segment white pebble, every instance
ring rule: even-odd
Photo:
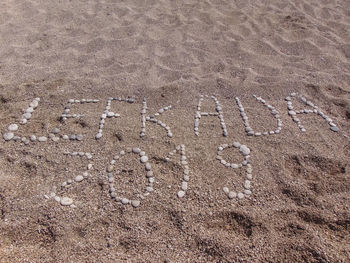
[[[15,131],[19,130],[18,129],[18,125],[16,124],[11,124],[8,126],[8,130],[12,132]]]
[[[183,180],[181,187],[182,190],[185,191],[188,189],[188,183],[184,181]]]
[[[177,194],[179,198],[180,198],[184,197],[185,193],[184,191],[180,190]]]
[[[47,141],[47,137],[43,136],[39,137],[38,136],[38,141],[41,142],[46,142]]]
[[[241,145],[240,148],[240,152],[245,156],[249,155],[250,153],[250,149],[245,145]]]
[[[132,200],[131,203],[132,206],[136,208],[137,207],[140,205],[140,201],[138,200]]]
[[[23,118],[28,120],[29,119],[31,118],[31,113],[27,112],[22,115]]]
[[[74,180],[77,182],[80,182],[85,178],[81,175],[77,175],[79,176],[76,176]]]
[[[240,192],[240,193],[237,194],[237,196],[240,200],[241,199],[244,197],[244,194]]]
[[[234,142],[233,145],[234,147],[238,148],[242,145],[238,142]]]
[[[151,167],[150,163],[146,163],[145,165],[145,169],[148,171],[152,170],[151,169]]]
[[[134,148],[132,149],[133,153],[135,153],[139,154],[141,151],[139,148]]]
[[[140,160],[142,163],[146,163],[148,161],[148,157],[145,155],[141,157]]]
[[[12,139],[14,137],[14,133],[10,132],[6,133],[4,133],[3,136],[4,140],[8,141]]]
[[[62,197],[60,201],[61,205],[65,206],[69,206],[69,205],[73,204],[73,200],[70,198],[66,197]]]
[[[237,196],[236,192],[235,192],[232,191],[228,193],[228,197],[231,199],[235,198]]]

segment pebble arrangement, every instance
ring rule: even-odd
[[[189,176],[190,172],[189,166],[188,165],[187,158],[185,154],[185,145],[181,144],[183,145],[178,146],[172,151],[170,151],[165,159],[168,163],[174,155],[174,154],[178,153],[180,154],[181,162],[184,168],[183,177],[181,183],[181,190],[178,191],[177,196],[180,198],[184,197],[188,188],[188,182],[190,178]]]
[[[134,98],[128,98],[114,97],[116,98],[111,97],[107,99],[107,101],[105,111],[103,112],[100,118],[99,127],[98,132],[95,137],[97,140],[101,138],[103,135],[103,128],[105,121],[106,118],[113,118],[120,117],[120,114],[110,111],[111,107],[111,102],[114,101],[126,102],[130,103],[134,103]]]
[[[70,114],[70,112],[72,104],[77,104],[96,103],[100,101],[97,99],[83,99],[79,100],[75,99],[69,99],[66,105],[65,106],[63,111],[61,115],[61,121],[65,121],[70,118],[80,118],[85,116],[82,114]],[[76,140],[80,141],[84,138],[82,134],[73,134],[69,135],[65,134],[60,137],[65,140]],[[59,137],[55,135],[58,134],[62,125],[61,123],[60,126],[53,129],[52,133],[49,134],[49,136],[53,141],[57,142],[59,139]]]
[[[8,132],[4,133],[2,138],[6,141],[14,140],[15,141],[19,141],[27,145],[28,143],[36,141],[43,142],[47,141],[47,137],[43,136],[39,136],[38,139],[35,135],[31,135],[29,139],[25,137],[21,137],[14,134],[17,130],[18,132],[19,126],[15,123],[8,125]],[[29,105],[29,106],[24,112],[19,123],[23,125],[27,124],[27,122],[31,119],[32,115],[37,107],[38,107],[40,100],[40,98],[35,98]]]
[[[218,116],[221,126],[223,132],[223,136],[227,137],[227,130],[225,122],[223,116],[222,106],[221,105],[215,96],[211,96],[211,99],[213,99],[215,103],[216,107],[216,112],[201,112],[201,104],[204,99],[204,97],[202,94],[197,105],[197,110],[195,114],[194,128],[194,132],[196,136],[199,136],[199,122],[202,116]],[[209,97],[207,94],[205,97]]]
[[[130,148],[125,151],[120,151],[120,153],[114,156],[106,170],[107,171],[109,186],[109,193],[112,199],[124,205],[130,204],[135,208],[140,205],[142,200],[152,192],[154,191],[153,184],[155,180],[151,165],[148,161],[148,158],[145,152],[139,148],[135,147],[134,148]],[[140,161],[144,165],[148,182],[146,186],[145,193],[138,195],[136,199],[130,200],[128,198],[122,197],[117,195],[115,185],[114,187],[115,178],[115,174],[117,175],[121,174],[119,170],[115,170],[115,163],[122,157],[127,153],[131,153],[139,155]]]
[[[235,97],[236,102],[238,106],[239,110],[245,126],[245,130],[248,136],[255,136],[268,135],[279,134],[281,130],[283,125],[278,111],[272,105],[268,104],[265,100],[260,97],[255,96],[254,94],[253,96],[256,100],[260,102],[271,111],[272,114],[277,121],[277,129],[268,131],[269,132],[254,132],[249,123],[248,117],[245,112],[245,110],[239,98]]]
[[[122,151],[113,158],[107,168],[107,172],[109,185],[109,195],[116,201],[124,205],[130,205],[136,208],[150,193],[154,191],[153,185],[155,181],[151,165],[148,161],[146,153],[139,148],[135,147]],[[3,135],[3,139],[6,141],[14,140],[26,144],[37,142],[46,142],[50,139],[57,143],[60,139],[67,140],[75,140],[80,141],[84,138],[82,134],[60,135],[60,128],[68,118],[79,118],[85,116],[81,114],[71,114],[71,106],[76,103],[82,104],[87,103],[98,103],[99,99],[69,99],[61,115],[62,123],[51,131],[47,137],[43,136],[29,135],[28,137],[22,136],[17,136],[16,133],[22,125],[26,125],[30,120],[40,101],[40,98],[34,98],[23,112],[19,121],[11,124],[7,127],[7,131]],[[133,200],[118,195],[115,187],[116,175],[120,175],[120,171],[115,169],[115,164],[120,158],[129,153],[138,155],[140,162],[144,165],[147,181],[144,192],[136,196]],[[250,150],[246,145],[242,145],[238,141],[231,144],[223,144],[218,147],[217,154],[217,160],[226,167],[231,169],[246,168],[246,176],[243,183],[243,188],[240,192],[231,190],[226,186],[222,189],[229,199],[241,199],[251,195],[252,167],[250,160]],[[296,93],[291,93],[286,99],[288,109],[288,113],[302,132],[307,131],[298,118],[296,114],[307,114],[312,113],[321,116],[328,124],[333,132],[339,132],[339,129],[330,117],[325,114],[315,105],[303,96]],[[219,118],[223,136],[227,136],[227,131],[223,116],[223,112],[222,107],[218,100],[215,96],[205,96],[201,95],[197,106],[197,110],[195,114],[194,127],[195,136],[199,136],[199,125],[200,119],[204,116],[216,116]],[[255,99],[269,109],[274,117],[277,121],[277,129],[264,132],[256,132],[251,127],[245,110],[239,98],[235,96],[235,99],[245,126],[245,130],[248,136],[252,136],[271,135],[280,133],[283,125],[279,113],[275,108],[260,97],[253,95]],[[174,150],[169,152],[165,160],[170,161],[176,153],[180,155],[181,164],[183,167],[183,175],[181,179],[181,185],[177,192],[177,197],[181,199],[186,195],[188,188],[188,184],[190,177],[190,171],[185,151],[185,145],[178,145]],[[173,136],[169,126],[156,118],[167,111],[172,109],[171,105],[160,109],[152,115],[147,115],[147,102],[145,97],[142,102],[141,115],[141,128],[140,137],[146,136],[146,122],[148,121],[156,124],[164,128],[167,132],[168,138]],[[59,187],[62,193],[71,187],[75,184],[84,181],[90,177],[89,171],[94,167],[91,161],[93,157],[91,153],[83,152],[67,152],[64,154],[74,157],[86,158],[88,161],[87,170],[81,174],[75,176],[63,182]],[[130,103],[134,103],[134,98],[123,98],[118,97],[107,99],[106,107],[100,119],[98,132],[95,137],[97,140],[101,138],[103,133],[103,128],[106,118],[115,118],[120,117],[120,114],[110,111],[112,101],[117,101]],[[223,151],[229,147],[237,148],[244,157],[244,160],[238,164],[225,161],[222,155]],[[44,196],[47,198],[51,198],[63,206],[75,207],[73,199],[65,196],[55,194],[58,187],[54,187],[50,194]],[[215,102],[216,112],[201,112],[201,105],[204,99],[211,99]],[[298,98],[306,105],[310,107],[309,109],[294,110],[292,102],[293,98]]]
[[[295,116],[298,114],[307,114],[312,113],[320,115],[322,118],[326,120],[329,125],[331,130],[335,132],[339,132],[339,128],[334,124],[332,119],[330,118],[319,109],[318,106],[314,105],[311,101],[308,100],[303,96],[296,93],[291,93],[290,96],[286,97],[285,100],[287,101],[288,113],[296,124],[297,124],[299,128],[302,132],[306,131],[305,127],[302,125],[300,120]],[[313,108],[312,110],[310,109],[294,110],[294,108],[292,104],[292,98],[295,97],[299,97],[300,100],[305,104]]]
[[[143,103],[141,111],[141,130],[140,137],[144,137],[146,133],[146,121],[148,121],[156,124],[160,126],[166,130],[167,132],[167,136],[171,138],[173,135],[169,126],[168,126],[164,123],[161,121],[156,119],[156,116],[159,116],[165,112],[172,109],[172,106],[170,105],[162,108],[157,111],[154,115],[146,116],[147,108],[147,103],[145,97],[143,100]]]
[[[244,190],[243,192],[239,192],[237,193],[234,191],[230,191],[228,187],[223,187],[223,190],[230,200],[236,198],[241,199],[252,194],[251,190],[252,170],[252,166],[250,163],[250,149],[245,145],[243,145],[238,142],[234,142],[232,145],[226,144],[221,145],[218,147],[217,156],[217,160],[226,167],[234,169],[237,169],[246,166],[246,178],[243,184]],[[223,149],[232,148],[230,147],[238,148],[240,152],[244,157],[244,159],[240,164],[230,163],[223,159],[222,154]]]
[[[63,182],[60,187],[64,190],[69,188],[76,183],[82,182],[82,181],[86,179],[90,176],[88,172],[88,171],[92,169],[93,167],[92,163],[89,162],[87,166],[87,171],[83,172],[82,175],[78,175],[71,179],[69,179]],[[69,206],[73,208],[76,206],[73,203],[73,199],[69,198],[70,197],[58,196],[56,192],[57,187],[54,187],[52,192],[51,192],[49,196],[44,196],[47,198],[52,198],[63,206]],[[93,157],[91,153],[85,152],[66,152],[63,154],[75,157],[87,158],[90,161]]]

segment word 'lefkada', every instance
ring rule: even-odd
[[[149,194],[153,192],[153,184],[156,178],[153,173],[151,165],[148,161],[146,153],[137,147],[130,147],[115,155],[106,169],[109,186],[109,194],[112,199],[124,205],[129,204],[136,208]],[[17,133],[21,126],[25,126],[29,122],[38,106],[41,98],[34,98],[23,112],[18,122],[10,124],[7,131],[2,134],[5,141],[13,141],[22,143],[26,145],[37,142],[46,143],[51,139],[52,142],[57,143],[61,140],[66,140],[83,141],[83,134],[62,134],[61,129],[67,119],[74,118],[80,118],[84,115],[76,114],[71,114],[70,109],[73,104],[80,104],[97,103],[101,101],[97,99],[83,99],[79,100],[73,99],[68,100],[60,117],[61,121],[48,135],[35,135],[19,136]],[[238,200],[251,195],[252,165],[250,161],[250,155],[251,151],[247,146],[234,141],[232,144],[222,144],[218,146],[217,153],[217,159],[221,164],[230,169],[246,168],[246,177],[243,183],[243,190],[239,191],[230,190],[228,186],[223,187],[223,191],[230,200]],[[139,160],[144,166],[145,174],[147,181],[144,192],[131,200],[118,194],[114,184],[116,176],[120,175],[120,170],[115,169],[115,163],[128,154],[135,154],[139,156]],[[334,123],[321,109],[303,96],[292,92],[286,99],[288,114],[297,125],[302,132],[307,131],[300,121],[297,117],[298,114],[313,114],[321,116],[328,124],[332,131],[338,132],[339,128]],[[223,137],[227,137],[228,133],[224,119],[223,108],[216,96],[205,96],[201,95],[194,116],[194,136],[200,136],[200,120],[204,117],[216,117],[219,119]],[[90,171],[93,167],[93,154],[82,152],[65,152],[64,154],[88,159],[87,169],[83,173],[65,181],[59,186],[60,190],[60,195],[56,192],[57,186],[53,187],[52,191],[49,195],[45,195],[46,198],[51,198],[59,203],[63,206],[75,207],[71,198],[62,196],[65,190],[74,184],[87,180],[90,176]],[[242,118],[247,136],[262,136],[275,135],[279,134],[282,130],[283,125],[279,113],[275,107],[266,102],[263,98],[253,95],[256,100],[261,103],[270,110],[272,115],[277,121],[277,125],[276,129],[264,132],[258,132],[253,130],[250,125],[248,117],[242,104],[239,98],[235,97],[236,102]],[[169,138],[173,138],[173,133],[167,124],[157,119],[157,117],[172,109],[171,105],[161,108],[154,114],[147,115],[147,101],[145,97],[142,101],[141,113],[140,136],[142,139],[146,134],[146,123],[151,122],[164,128]],[[191,173],[185,153],[185,145],[181,144],[169,153],[164,161],[169,161],[176,154],[180,154],[180,163],[183,169],[183,175],[177,195],[178,198],[183,198],[186,194]],[[132,98],[111,97],[107,99],[105,110],[101,115],[95,139],[100,140],[103,136],[103,128],[107,118],[119,118],[120,114],[111,111],[111,105],[112,101],[127,103],[134,103],[136,99]],[[237,148],[244,157],[244,159],[240,164],[230,163],[223,159],[222,152],[229,147]],[[205,112],[201,111],[201,104],[206,99],[212,99],[215,104],[215,111],[211,112]],[[292,98],[298,99],[306,105],[311,107],[312,109],[293,110]]]

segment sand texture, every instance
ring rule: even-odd
[[[163,0],[1,0],[0,8],[0,262],[75,262],[350,262],[350,139],[350,85],[350,0],[222,0],[185,1]],[[154,191],[136,208],[113,201],[110,196],[106,169],[115,154],[129,147],[139,147],[146,152],[155,176]],[[36,96],[41,100],[30,121],[16,132],[17,136],[47,135],[61,123],[60,116],[69,99],[99,99],[99,103],[73,104],[70,110],[85,117],[67,120],[62,126],[61,134],[84,134],[82,142],[66,140],[28,143],[3,140],[3,134],[11,123],[18,123],[23,111]],[[216,159],[218,146],[236,141],[250,147],[253,172],[251,195],[241,200],[230,200],[223,192],[224,185],[240,191],[245,177],[244,169],[233,170],[225,167]],[[117,192],[130,198],[142,192],[147,180],[143,166],[133,154],[128,154],[115,164],[121,172],[115,184]],[[315,114],[298,115],[306,129],[303,134],[288,114],[286,99],[293,91],[302,94],[314,103],[335,122],[340,132],[331,131],[326,121]],[[223,138],[218,117],[201,117],[198,137],[192,128],[200,95],[215,95],[222,105],[228,136]],[[256,137],[247,135],[234,98],[239,96],[254,130],[264,132],[276,127],[276,122],[269,110],[253,98],[253,94],[259,95],[279,111],[283,126],[280,134]],[[181,199],[177,197],[183,171],[178,155],[166,163],[167,154],[181,144],[185,144],[187,160],[191,172],[186,195]],[[153,114],[163,107],[172,105],[172,109],[160,115],[159,119],[172,129],[172,139],[160,125],[148,122],[146,136],[140,139],[142,100],[147,99],[147,114]],[[63,155],[66,151],[89,152],[93,154],[91,177],[64,190],[59,187],[63,181],[83,173],[88,163],[85,159]],[[111,102],[111,110],[120,114],[120,118],[106,119],[101,140],[94,140],[108,97],[135,97],[135,103]],[[58,194],[74,199],[75,208],[63,206],[51,198],[45,199],[56,185]],[[223,150],[223,157],[230,162],[241,162],[243,157],[233,148]],[[210,98],[203,100],[201,112],[215,112],[215,103]],[[299,101],[293,100],[294,109],[310,108]]]

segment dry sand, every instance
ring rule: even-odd
[[[3,0],[0,5],[0,129],[3,133],[10,123],[18,122],[21,112],[34,97],[41,97],[40,105],[29,124],[20,128],[19,135],[46,134],[58,124],[58,119],[68,99],[97,98],[102,102],[92,105],[73,106],[72,110],[87,115],[82,120],[68,121],[64,128],[66,132],[78,131],[86,135],[83,142],[36,143],[26,146],[20,143],[0,141],[0,262],[273,262],[350,262],[350,142],[342,135],[349,134],[350,120],[350,2],[346,0],[229,0],[192,1],[140,0]],[[116,152],[134,145],[144,148],[151,160],[157,181],[154,193],[137,209],[114,202],[109,196],[105,168]],[[241,187],[244,176],[222,166],[215,158],[217,145],[237,141],[249,145],[252,151],[253,179],[253,196],[239,201],[229,201],[222,191],[222,186]],[[90,151],[94,156],[93,177],[69,189],[65,194],[73,198],[77,207],[72,210],[44,197],[53,186],[83,171],[87,163],[75,158],[69,159],[61,153],[67,150]],[[284,98],[293,91],[301,93],[321,107],[341,129],[339,133],[332,132],[325,121],[314,115],[300,116],[308,132],[302,134],[288,115]],[[281,134],[256,138],[246,136],[234,98],[239,96],[255,129],[262,131],[269,130],[275,123],[268,110],[254,100],[252,94],[260,95],[279,110],[284,124]],[[229,137],[223,138],[217,118],[202,118],[200,126],[200,136],[196,138],[193,132],[193,119],[200,94],[216,94],[223,107]],[[192,173],[188,193],[182,201],[176,198],[183,169],[176,162],[164,163],[164,156],[180,143],[185,144]],[[141,164],[132,158],[125,158],[120,164],[126,171],[125,177],[120,178],[118,190],[130,196],[142,188],[145,180]],[[147,124],[147,137],[140,139],[140,109],[145,95],[151,113],[171,103],[173,109],[159,117],[172,128],[174,138],[168,138],[164,130],[153,124]],[[135,104],[112,103],[112,109],[122,115],[119,120],[107,120],[103,139],[95,141],[99,118],[109,96],[133,96],[137,97]],[[241,159],[237,151],[226,150],[225,158],[237,161]],[[214,103],[204,102],[203,110],[214,111]]]

